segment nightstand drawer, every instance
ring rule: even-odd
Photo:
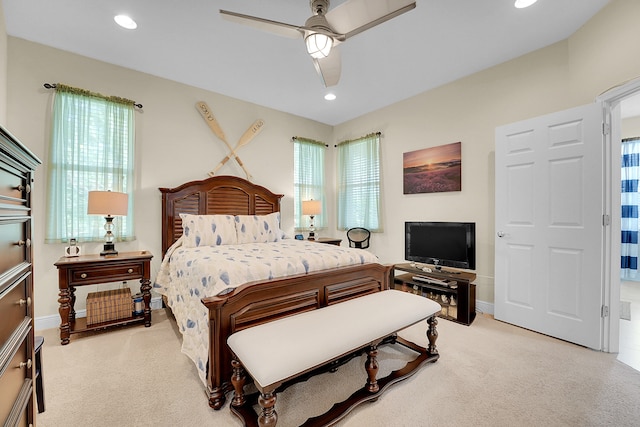
[[[143,262],[120,263],[115,265],[105,265],[97,267],[88,266],[75,268],[69,270],[69,285],[73,286],[90,283],[94,284],[98,280],[104,283],[109,282],[123,281],[137,279],[141,278],[143,274],[144,268]]]
[[[15,330],[28,314],[28,310],[32,303],[31,298],[26,296],[27,292],[27,274],[9,287],[0,300],[0,311],[2,314],[2,320],[0,323],[0,343],[6,342]]]

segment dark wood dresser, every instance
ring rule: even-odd
[[[33,282],[31,193],[35,168],[42,162],[4,128],[0,125],[0,421],[5,426],[35,426],[34,383],[35,374],[34,357]]]

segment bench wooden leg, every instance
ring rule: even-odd
[[[245,403],[244,386],[246,381],[246,377],[241,363],[238,360],[234,359],[232,361],[232,373],[231,382],[234,389],[234,394],[230,405],[237,406],[241,406]]]
[[[368,353],[367,360],[365,364],[365,368],[368,375],[368,379],[366,385],[366,390],[372,393],[378,392],[379,386],[377,380],[377,375],[379,368],[378,364],[377,359],[378,350],[376,345],[371,345],[366,353]]]
[[[275,393],[271,392],[267,392],[265,393],[261,393],[259,399],[258,397],[258,402],[262,410],[258,418],[258,425],[261,427],[275,427],[277,422],[277,414],[275,410],[276,397]]]
[[[428,324],[427,336],[429,343],[427,350],[429,354],[434,355],[438,354],[438,351],[436,347],[436,342],[438,334],[436,327],[438,323],[436,316],[435,315],[426,320]]]

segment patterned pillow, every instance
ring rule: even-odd
[[[204,246],[213,246],[235,244],[237,243],[237,239],[234,216],[230,215],[202,215],[180,214],[182,219],[183,235],[183,245],[190,248]]]
[[[276,242],[284,238],[284,233],[280,228],[280,212],[276,212],[266,215],[235,215],[237,238],[237,243],[259,243]]]

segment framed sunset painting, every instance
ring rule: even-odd
[[[403,154],[403,184],[404,194],[444,192],[461,191],[461,141],[450,144],[409,152]]]

